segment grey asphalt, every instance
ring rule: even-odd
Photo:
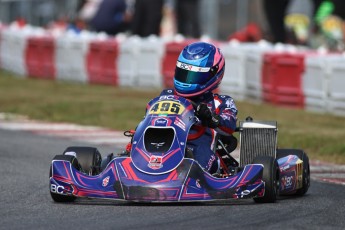
[[[335,185],[313,181],[307,195],[303,197],[281,197],[275,204],[257,204],[250,200],[241,200],[212,203],[156,204],[142,204],[105,201],[82,200],[69,204],[59,204],[52,201],[49,194],[49,172],[50,162],[54,155],[59,154],[68,146],[75,145],[89,145],[65,139],[40,136],[27,132],[0,130],[0,229],[137,229],[272,229],[345,229],[345,186]],[[118,151],[114,146],[96,146],[104,154]]]

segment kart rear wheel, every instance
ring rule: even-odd
[[[277,160],[272,157],[266,156],[259,156],[254,159],[253,164],[261,164],[264,166],[263,173],[263,177],[262,179],[265,183],[265,192],[263,197],[257,197],[253,199],[257,203],[273,203],[276,201],[279,191],[279,169],[278,165]]]
[[[299,149],[277,149],[277,159],[290,155],[295,155],[300,159],[303,161],[303,165],[302,184],[302,188],[298,189],[295,194],[296,195],[301,196],[305,194],[308,190],[310,186],[310,170],[309,159],[307,155],[303,150]]]
[[[71,146],[73,147],[68,147],[63,153],[65,156],[67,152],[67,154],[71,154],[75,153],[77,159],[80,165],[80,171],[89,175],[96,175],[100,174],[102,157],[97,148],[91,147],[79,147]]]

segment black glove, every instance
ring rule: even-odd
[[[201,120],[203,126],[206,126],[210,128],[214,128],[218,127],[219,123],[219,116],[215,114],[212,113],[205,103],[202,103],[197,106],[196,113],[195,113],[197,117]]]

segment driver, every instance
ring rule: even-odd
[[[197,42],[188,45],[182,50],[177,60],[174,79],[174,90],[168,89],[162,91],[161,95],[174,94],[189,99],[198,105],[195,112],[197,117],[201,120],[200,125],[206,127],[205,133],[196,139],[191,140],[187,142],[187,151],[191,150],[196,161],[211,174],[219,173],[220,162],[214,151],[216,134],[226,137],[227,140],[231,140],[234,147],[231,151],[237,146],[237,139],[232,135],[236,128],[237,116],[237,109],[233,99],[230,96],[213,93],[218,87],[223,77],[225,69],[225,60],[220,50],[212,44],[204,42]],[[198,130],[195,124],[191,131]]]

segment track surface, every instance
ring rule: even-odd
[[[54,203],[50,197],[48,185],[48,175],[50,163],[54,155],[59,154],[68,146],[75,145],[90,145],[89,144],[53,137],[45,137],[28,132],[4,130],[0,130],[0,184],[1,188],[0,229],[64,229],[68,228],[85,229],[201,229],[310,229],[344,229],[345,223],[345,186],[329,184],[312,181],[311,187],[306,196],[297,198],[282,197],[276,204],[257,204],[250,200],[244,200],[213,203],[164,204],[143,204],[106,201],[97,202],[89,200],[83,200],[70,204],[62,204]],[[92,145],[99,148],[103,155],[117,150],[108,145]]]

